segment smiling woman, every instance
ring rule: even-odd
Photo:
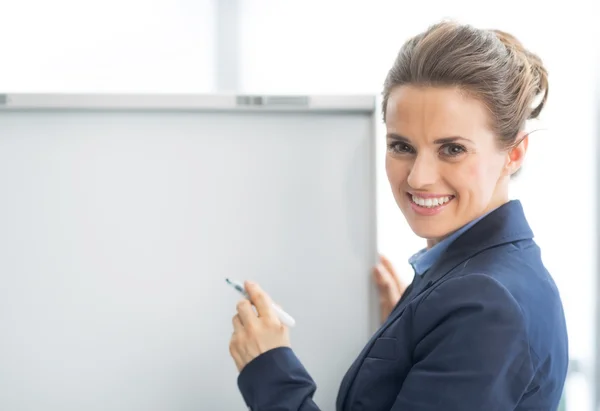
[[[458,29],[451,24],[441,24],[424,35],[417,36],[407,43],[386,78],[383,94],[383,114],[388,134],[388,151],[386,169],[396,201],[414,232],[427,239],[429,247],[474,219],[491,211],[508,201],[508,180],[522,166],[528,142],[524,127],[527,120],[538,117],[548,97],[548,83],[546,71],[539,57],[528,51],[512,35],[498,30],[483,32],[476,36],[469,29]],[[542,98],[535,108],[531,105],[538,95]],[[461,44],[463,48],[452,48],[456,44]]]
[[[410,411],[455,411],[557,409],[565,381],[568,361],[568,341],[562,304],[556,285],[545,267],[519,200],[509,201],[508,188],[511,177],[521,168],[528,146],[525,122],[540,115],[549,92],[546,72],[540,59],[508,33],[443,22],[406,41],[384,83],[383,114],[387,131],[386,173],[396,202],[414,233],[427,240],[427,246],[410,259],[416,277],[406,290],[398,283],[395,300],[381,305],[389,308],[383,326],[375,333],[343,378],[337,400],[337,410]],[[238,307],[230,349],[240,373],[238,384],[247,404],[254,410],[319,410],[312,398],[317,387],[291,349],[288,332],[265,303],[269,297],[254,284],[247,287],[259,316],[246,303]],[[377,277],[381,295],[385,295],[380,268]],[[389,264],[384,264],[386,272],[393,271]]]

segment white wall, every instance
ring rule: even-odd
[[[0,91],[5,92],[205,92],[214,90],[213,43],[214,25],[213,0],[0,0],[0,13],[2,20],[0,27]]]

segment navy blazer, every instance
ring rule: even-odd
[[[465,411],[556,410],[563,390],[568,364],[568,343],[564,313],[556,285],[542,263],[540,253],[519,201],[510,201],[487,215],[457,238],[433,266],[422,276],[417,276],[383,325],[372,337],[348,371],[341,384],[336,405],[337,411]],[[276,348],[257,357],[244,368],[238,377],[238,386],[247,405],[254,411],[296,410],[307,411],[319,410],[312,397],[316,389],[315,383],[290,348]]]

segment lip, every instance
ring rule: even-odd
[[[406,192],[411,196],[415,196],[423,198],[433,198],[450,197],[454,197],[453,195],[449,194],[434,194],[430,193],[410,192]]]
[[[433,216],[438,214],[442,212],[456,197],[452,195],[443,195],[420,193],[413,193],[407,192],[407,197],[411,207],[413,211],[420,215],[425,216]],[[427,198],[452,197],[449,201],[441,205],[433,207],[423,207],[413,202],[412,197],[413,195],[418,197]]]

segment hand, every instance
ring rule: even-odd
[[[385,321],[402,296],[408,285],[407,283],[400,279],[389,260],[380,254],[380,263],[374,267],[373,272],[374,279],[378,289],[380,304],[380,315],[381,323]]]
[[[270,298],[257,284],[246,282],[245,288],[249,295],[250,301],[244,298],[237,305],[237,313],[233,318],[234,331],[230,341],[229,349],[239,372],[246,366],[246,365],[261,354],[274,348],[290,346],[289,330],[279,319],[271,306],[272,302]],[[257,315],[252,308],[252,305],[256,307]]]

